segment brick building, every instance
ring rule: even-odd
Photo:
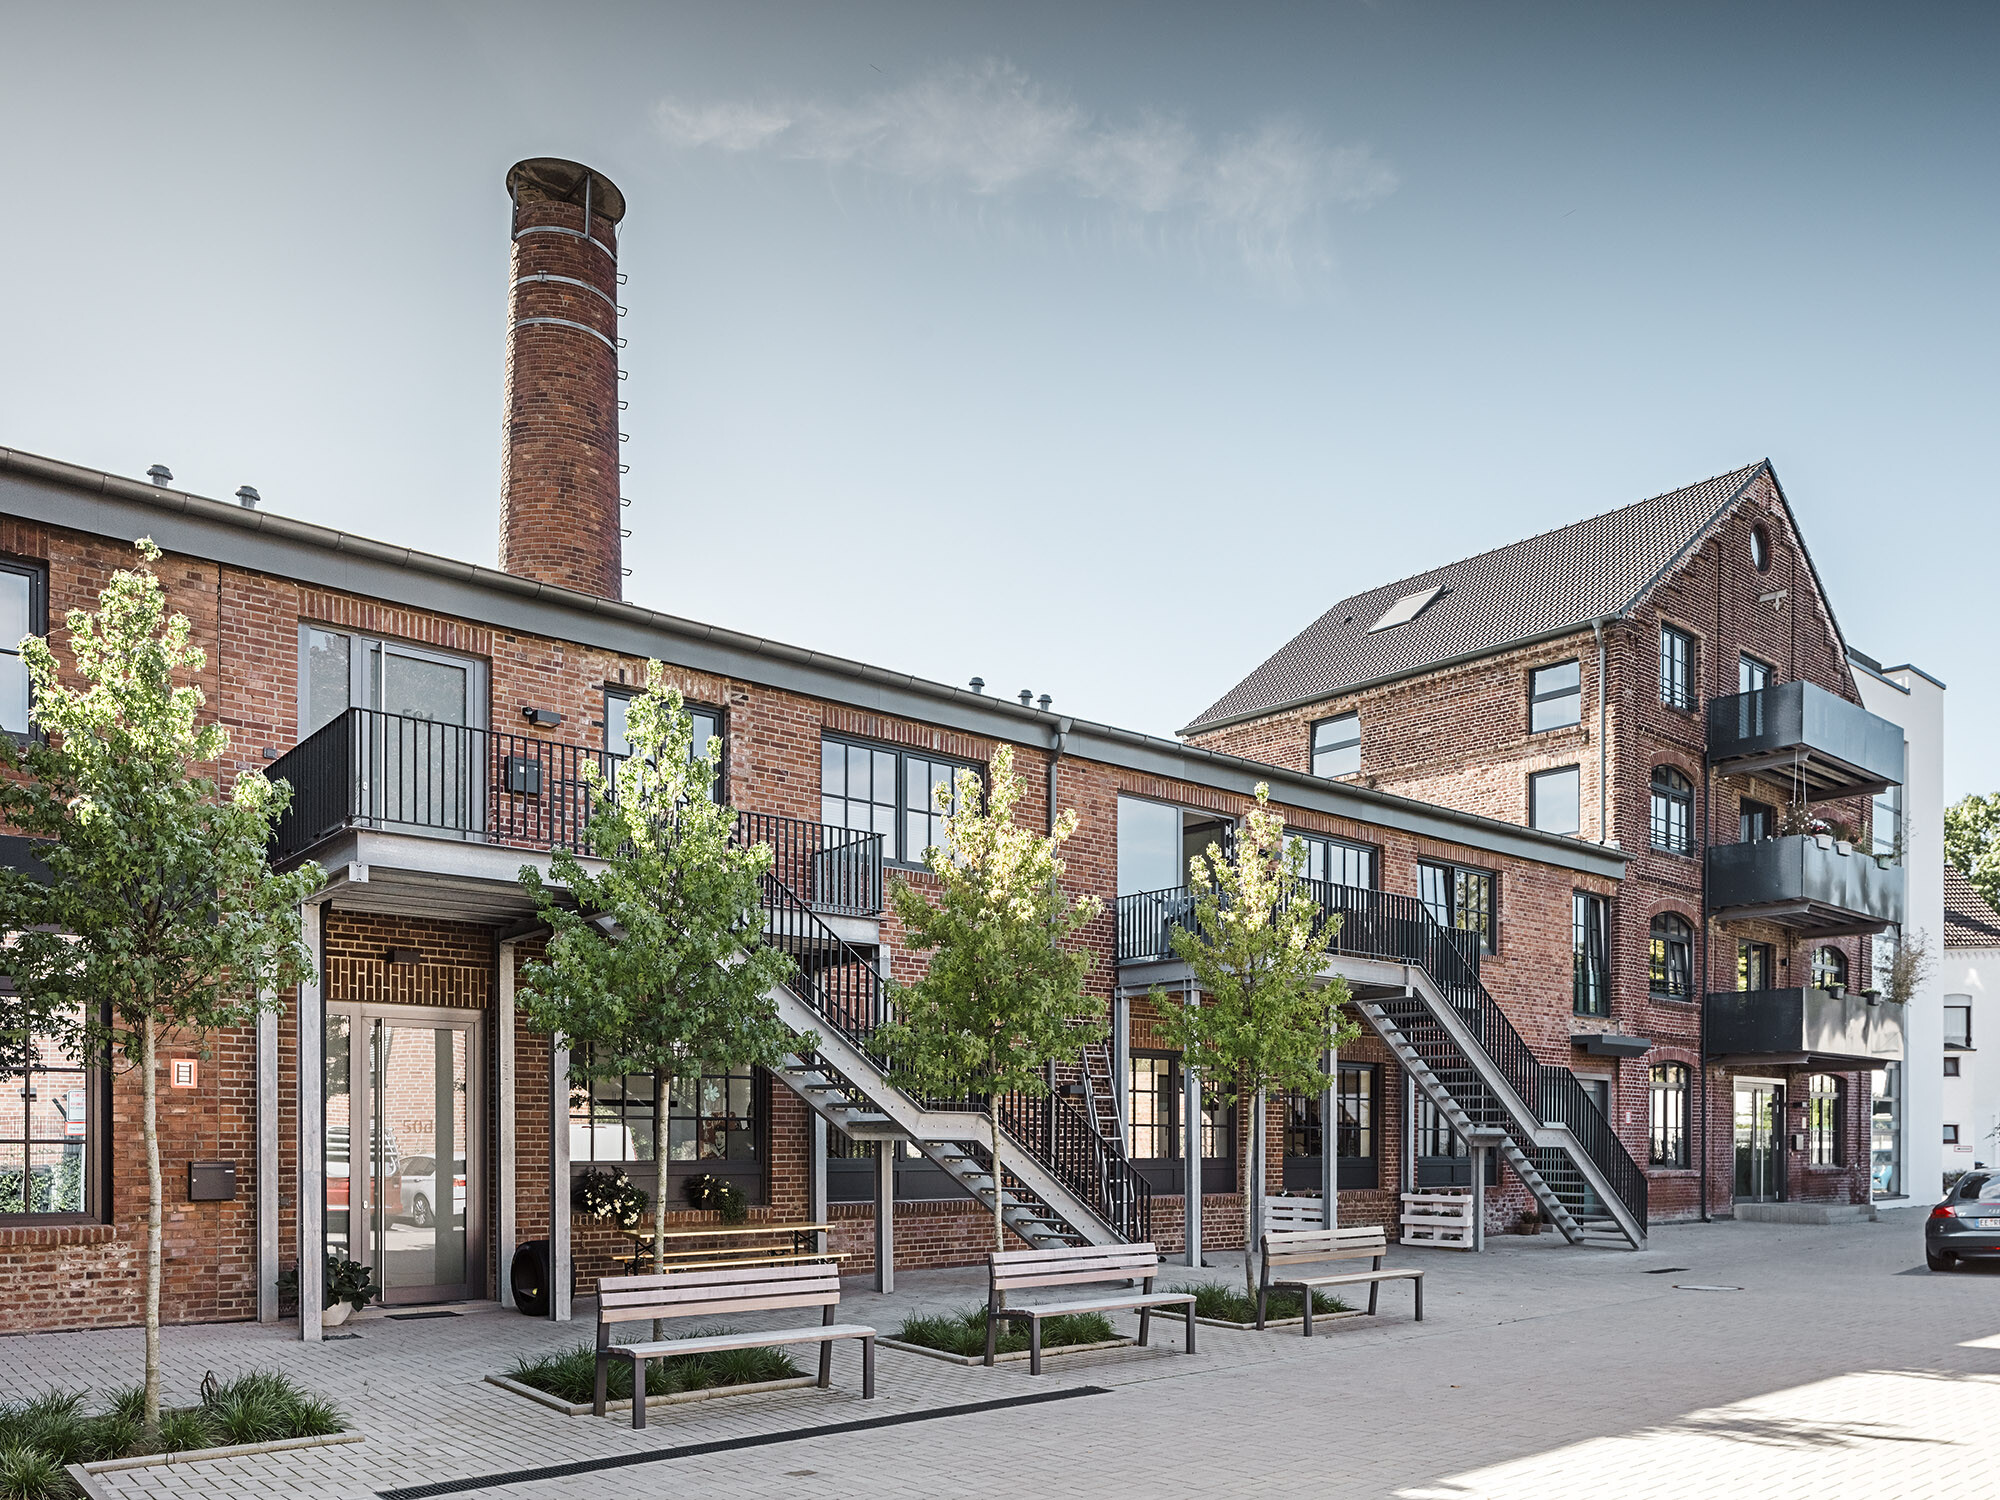
[[[984,1112],[929,1108],[899,1091],[867,1053],[885,982],[919,972],[882,897],[888,880],[922,882],[932,781],[1008,745],[1045,796],[1023,800],[1026,820],[1079,810],[1066,879],[1107,904],[1089,939],[1112,1040],[1056,1070],[1054,1097],[1001,1101],[1007,1222],[1027,1244],[1152,1238],[1171,1250],[1242,1243],[1238,1190],[1250,1131],[1270,1134],[1268,1191],[1336,1193],[1343,1222],[1395,1223],[1401,1189],[1476,1186],[1494,1227],[1533,1211],[1572,1239],[1641,1243],[1649,1216],[1686,1210],[1685,1191],[1645,1170],[1646,1065],[1698,1055],[1699,1027],[1646,1000],[1629,931],[1677,891],[1696,914],[1700,893],[1636,839],[1529,826],[1508,789],[1561,746],[1588,811],[1596,784],[1596,707],[1524,749],[1451,737],[1504,715],[1343,681],[1332,704],[1406,702],[1407,783],[1364,736],[1365,776],[1326,776],[1278,743],[1316,720],[1290,701],[1176,743],[673,617],[627,601],[617,522],[616,187],[577,164],[536,160],[509,173],[513,251],[500,572],[33,455],[0,449],[0,588],[63,655],[63,611],[86,606],[143,535],[166,551],[158,571],[209,656],[200,687],[233,738],[225,779],[257,768],[295,788],[274,857],[317,860],[329,877],[304,914],[318,977],[251,1029],[162,1048],[169,1319],[279,1318],[295,1278],[302,1331],[316,1338],[323,1249],[370,1262],[394,1303],[509,1296],[507,1271],[518,1246],[548,1240],[562,1312],[572,1262],[583,1294],[630,1247],[569,1205],[577,1174],[611,1164],[678,1204],[688,1178],[714,1172],[742,1186],[760,1220],[828,1219],[850,1272],[975,1261],[985,1248],[993,1174]],[[744,836],[774,847],[767,930],[802,962],[772,999],[789,1027],[822,1040],[778,1069],[687,1081],[656,1121],[650,1080],[591,1077],[516,1015],[517,972],[541,939],[516,873],[579,841],[583,765],[623,753],[623,704],[657,659],[725,746],[720,788]],[[1165,937],[1187,914],[1185,860],[1240,818],[1262,781],[1307,851],[1316,899],[1342,918],[1326,955],[1368,1024],[1324,1097],[1230,1105],[1158,1042],[1153,996],[1187,985]],[[133,1081],[41,1054],[0,1085],[0,1327],[117,1325],[135,1320],[144,1198]],[[1604,757],[1620,829],[1632,828],[1641,725],[1701,780],[1700,723],[1648,710],[1640,637],[1673,594],[1662,584],[1606,629],[1602,668],[1588,623],[1428,669],[1431,681],[1499,700],[1541,656],[1578,660],[1582,693],[1610,672],[1621,753]],[[1838,650],[1780,506],[1762,522],[1824,642],[1800,641],[1770,664],[1820,680],[1847,707]],[[1584,910],[1607,913],[1609,1017],[1584,1027],[1576,1015],[1575,923]],[[1619,1027],[1656,1052],[1594,1097],[1601,1057],[1572,1038]],[[1700,632],[1705,542],[1686,548],[1683,620]],[[186,1191],[191,1161],[234,1164],[234,1198]],[[1815,1193],[1852,1196],[1845,1174],[1799,1170]],[[1424,747],[1434,739],[1463,762],[1458,785]],[[1760,468],[1737,499],[1777,491]],[[1842,774],[1810,755],[1800,775]]]
[[[1897,791],[1904,777],[1902,731],[1863,709],[1836,619],[1774,470],[1767,461],[1339,601],[1185,728],[1190,742],[1626,851],[1627,876],[1612,902],[1575,898],[1569,1062],[1647,1172],[1654,1219],[1716,1213],[1812,1220],[1868,1211],[1871,1074],[1901,1053],[1902,1008],[1878,994],[1905,902]],[[1504,954],[1507,925],[1484,878],[1438,870],[1423,893],[1440,921],[1478,928]]]

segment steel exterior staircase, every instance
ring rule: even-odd
[[[885,989],[875,965],[840,938],[783,881],[766,876],[766,941],[789,951],[798,967],[790,981],[769,991],[780,1020],[796,1036],[817,1035],[817,1046],[788,1055],[776,1074],[817,1113],[852,1138],[883,1143],[906,1139],[990,1211],[998,1192],[1003,1222],[1033,1248],[1120,1243],[1150,1239],[1151,1193],[1115,1142],[1102,1136],[1092,1118],[1065,1097],[1004,1096],[994,1101],[940,1101],[922,1098],[897,1080],[887,1059],[869,1051],[869,1036],[887,1018]],[[995,1181],[989,1108],[999,1109],[1002,1157]]]

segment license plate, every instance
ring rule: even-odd
[[[2000,1230],[2000,1217],[1983,1217],[1971,1220],[1973,1227],[1984,1230]]]

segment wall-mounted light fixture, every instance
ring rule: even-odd
[[[524,718],[533,726],[547,728],[559,727],[563,721],[562,714],[554,710],[530,706],[523,706],[522,711]]]

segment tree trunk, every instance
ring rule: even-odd
[[[1261,1092],[1251,1094],[1251,1105],[1244,1123],[1247,1128],[1244,1154],[1246,1161],[1243,1188],[1244,1233],[1243,1266],[1246,1294],[1254,1303],[1256,1292],[1255,1259],[1256,1248],[1254,1243],[1256,1195],[1261,1186],[1261,1135],[1258,1105],[1261,1101]]]
[[[1002,1200],[1000,1099],[997,1093],[990,1099],[991,1119],[991,1142],[994,1228],[995,1234],[994,1248],[996,1252],[1005,1252],[1005,1225]]]
[[[653,1269],[656,1275],[664,1274],[665,1260],[666,1197],[668,1181],[668,1163],[667,1140],[669,1128],[668,1082],[665,1073],[656,1072],[654,1076],[655,1092],[655,1122],[654,1145],[656,1169],[656,1189],[654,1200]],[[652,1339],[659,1341],[665,1337],[664,1320],[654,1319]],[[644,1401],[643,1392],[635,1389],[634,1401]]]
[[[144,1322],[145,1335],[143,1428],[150,1439],[158,1434],[161,1399],[160,1338],[160,1290],[162,1267],[162,1185],[157,1126],[156,1057],[156,1022],[149,1010],[143,1025],[141,1066],[143,1081],[143,1130],[149,1193]]]

